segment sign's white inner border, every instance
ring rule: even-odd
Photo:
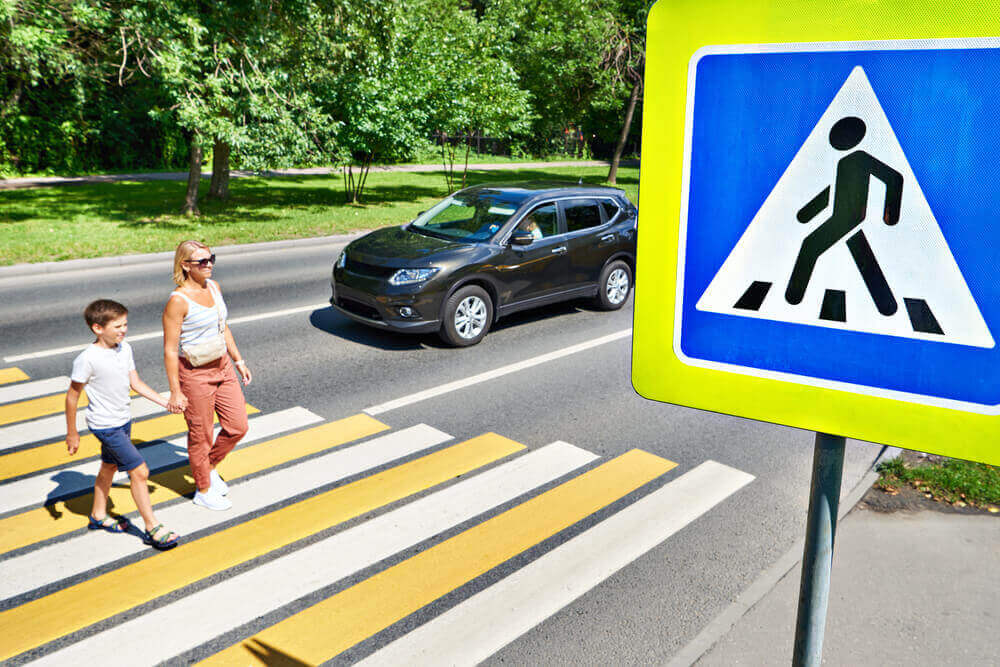
[[[677,357],[686,365],[812,386],[988,415],[1000,415],[1000,405],[988,405],[892,390],[847,382],[810,377],[787,372],[774,371],[704,360],[686,356],[681,348],[687,228],[696,75],[698,63],[706,55],[731,54],[796,53],[794,52],[962,49],[1000,48],[1000,37],[983,38],[894,40],[774,44],[714,45],[703,47],[694,53],[689,63],[685,120],[685,136],[681,193],[673,348]]]

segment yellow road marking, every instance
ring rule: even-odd
[[[4,641],[0,653],[0,660],[4,660],[224,570],[382,506],[439,484],[523,449],[522,445],[494,434],[487,434],[302,501],[250,521],[121,568],[1,613],[0,626],[4,628]]]
[[[65,392],[13,403],[0,405],[0,425],[23,421],[47,415],[64,411],[65,407]],[[85,390],[80,396],[78,404],[79,409],[89,404]]]
[[[72,463],[100,455],[101,445],[95,436],[90,434],[81,436],[79,449],[75,455],[70,456],[67,451],[65,441],[53,443],[0,456],[0,481],[34,472]],[[183,415],[173,414],[142,421],[134,422],[132,430],[132,441],[137,445],[184,432],[188,429]],[[247,414],[253,414],[260,411],[247,404]]]
[[[29,376],[20,369],[15,367],[0,369],[0,384],[3,384],[20,381],[29,379]]]
[[[363,581],[209,658],[201,664],[217,665],[320,664],[482,574],[595,512],[675,467],[675,463],[639,450],[632,450],[604,464]],[[285,662],[275,661],[280,655]]]
[[[324,450],[390,428],[377,420],[362,414],[235,450],[227,458],[219,467],[220,473],[233,479],[278,465],[302,456]],[[0,554],[85,527],[94,497],[91,493],[37,508],[0,520]],[[154,505],[193,493],[195,489],[189,468],[185,466],[151,476],[149,480],[150,494]],[[111,489],[109,506],[115,513],[126,514],[136,510],[129,488],[116,486]],[[244,460],[252,461],[252,465],[244,465]]]

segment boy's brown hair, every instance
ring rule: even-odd
[[[96,325],[103,327],[110,321],[118,318],[128,313],[128,309],[123,305],[115,301],[107,299],[99,299],[88,304],[84,311],[84,317],[89,329]]]

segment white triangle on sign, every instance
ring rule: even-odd
[[[862,68],[855,67],[803,144],[696,305],[697,310],[801,324],[988,348],[994,347],[994,340],[930,209],[887,118]],[[818,256],[800,302],[791,304],[785,294],[804,239],[831,218],[837,195],[836,181],[840,159],[862,150],[903,177],[899,222],[890,226],[882,219],[888,191],[883,181],[873,175],[868,177],[868,199],[864,220]],[[891,314],[880,312],[847,241],[860,230],[866,240],[897,306]],[[863,120],[864,136],[854,147],[838,150],[831,145],[830,131],[837,122],[850,116]],[[830,188],[825,206],[803,223],[796,215],[826,188]]]

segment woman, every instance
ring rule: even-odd
[[[252,376],[237,347],[226,321],[227,310],[218,284],[211,280],[215,257],[207,246],[189,239],[176,248],[173,275],[177,288],[171,295],[163,312],[164,360],[170,392],[167,407],[173,411],[183,411],[188,427],[188,449],[190,464],[197,489],[193,500],[195,504],[214,510],[227,510],[233,506],[225,496],[229,490],[215,468],[244,436],[248,427],[244,398],[233,365],[238,369],[244,384],[250,384]],[[219,416],[220,432],[213,442],[214,415]]]

